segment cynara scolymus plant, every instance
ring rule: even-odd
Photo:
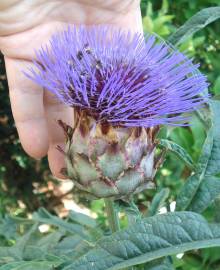
[[[70,211],[66,220],[50,214],[44,209],[40,209],[29,219],[7,216],[0,219],[0,270],[10,269],[65,270],[124,270],[189,269],[218,269],[220,264],[218,250],[205,250],[201,252],[197,249],[220,246],[220,195],[220,102],[218,98],[209,98],[206,79],[198,70],[198,66],[183,54],[173,47],[190,38],[195,41],[191,35],[220,17],[220,7],[210,7],[198,12],[168,38],[171,45],[154,35],[138,33],[134,34],[109,27],[70,27],[65,31],[54,35],[49,45],[38,51],[34,61],[35,67],[27,75],[34,81],[53,93],[54,97],[73,109],[75,119],[71,126],[57,118],[66,135],[66,149],[58,149],[64,153],[66,160],[66,169],[62,171],[75,183],[75,187],[86,193],[86,197],[104,198],[111,235],[103,214],[96,220],[81,213]],[[161,149],[172,152],[177,156],[169,155],[166,166],[155,177],[156,169],[163,163],[164,154]],[[137,207],[132,199],[132,195],[153,186],[155,178],[158,188],[151,192],[146,192],[138,196]],[[102,201],[90,204],[92,210],[102,209]],[[45,231],[39,224],[48,224],[49,231]],[[2,237],[6,239],[6,247],[2,247]],[[180,260],[175,254],[184,254]],[[167,4],[164,0],[163,9],[167,9]],[[122,214],[119,221],[117,211]],[[192,122],[188,121],[193,112]],[[167,125],[178,126],[170,129]],[[169,197],[169,187],[172,193]]]
[[[66,168],[65,172],[69,178],[73,180],[77,188],[92,195],[96,198],[110,197],[118,199],[127,199],[132,195],[152,186],[154,177],[157,169],[163,160],[163,153],[156,154],[157,141],[156,137],[161,125],[186,125],[190,113],[202,106],[206,99],[201,93],[207,88],[206,77],[197,71],[198,65],[193,64],[187,57],[154,35],[149,34],[145,36],[141,33],[132,34],[124,31],[106,27],[82,27],[69,27],[67,31],[54,35],[51,40],[50,46],[40,50],[37,54],[35,64],[37,70],[32,70],[31,78],[36,82],[51,92],[63,103],[74,108],[74,122],[72,127],[68,126],[59,119],[59,123],[64,130],[66,137],[66,149],[64,150],[66,158]]]

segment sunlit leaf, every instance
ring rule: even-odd
[[[135,265],[142,264],[161,257],[173,254],[181,253],[189,250],[209,247],[220,246],[220,226],[215,224],[210,224],[201,216],[195,213],[189,212],[178,212],[174,213],[169,213],[146,218],[124,230],[115,233],[110,236],[104,237],[99,240],[94,248],[85,255],[68,266],[63,269],[66,270],[118,270]]]

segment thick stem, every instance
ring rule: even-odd
[[[109,225],[112,232],[112,233],[117,231],[120,230],[120,225],[117,211],[114,208],[114,203],[112,199],[104,198],[106,209]],[[133,267],[129,267],[122,270],[134,270],[134,268]]]
[[[106,198],[105,200],[104,198],[106,208],[107,216],[110,228],[112,232],[112,233],[117,231],[120,230],[120,227],[118,215],[117,211],[114,208],[114,203],[112,199]]]

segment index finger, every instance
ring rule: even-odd
[[[43,102],[43,89],[37,85],[25,76],[22,71],[26,70],[30,67],[31,63],[24,60],[16,59],[5,57],[6,70],[8,79],[9,88],[12,111],[17,129],[21,143],[25,151],[31,156],[35,158],[40,158],[47,154],[49,144],[48,141],[48,132],[47,123],[45,117]]]

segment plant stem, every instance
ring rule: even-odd
[[[109,224],[110,228],[112,232],[113,233],[121,229],[120,228],[120,227],[118,215],[117,211],[114,208],[114,203],[112,199],[107,198],[103,200],[105,201],[105,203],[106,211]]]
[[[105,201],[105,205],[108,219],[109,225],[112,232],[113,233],[119,230],[120,230],[120,225],[117,211],[114,208],[114,201],[111,199],[105,198],[104,201]],[[122,270],[134,270],[134,268],[133,267],[129,267]]]

